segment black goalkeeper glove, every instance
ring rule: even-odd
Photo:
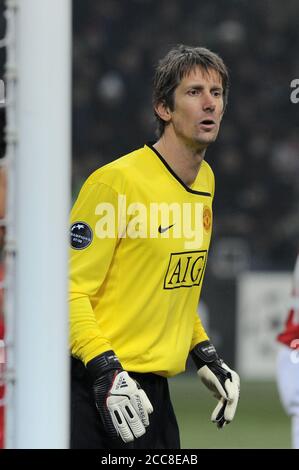
[[[149,419],[148,415],[153,412],[153,408],[146,394],[140,387],[138,383],[130,377],[128,373],[124,371],[117,357],[113,351],[109,351],[97,356],[87,363],[86,367],[93,380],[93,389],[96,406],[101,418],[108,436],[111,438],[116,438],[120,436],[124,442],[130,442],[144,434],[149,423]]]
[[[219,357],[214,347],[210,341],[203,341],[195,346],[191,352],[191,356],[198,369],[197,372],[203,383],[213,392],[214,396],[218,399],[218,403],[211,416],[212,422],[216,423],[218,428],[222,428],[233,420],[236,410],[239,398],[240,386],[240,380],[238,374],[227,366]]]

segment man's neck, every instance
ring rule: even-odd
[[[187,186],[191,186],[196,178],[206,151],[206,147],[201,149],[197,149],[189,147],[176,137],[171,136],[171,139],[165,132],[158,141],[153,146],[161,155],[176,174]]]

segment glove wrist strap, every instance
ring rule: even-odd
[[[113,350],[109,350],[97,356],[91,360],[86,364],[86,367],[93,380],[95,380],[100,377],[112,370],[123,370],[121,363],[116,355]]]
[[[210,364],[219,359],[218,355],[214,346],[209,340],[207,340],[197,344],[192,350],[191,352],[191,356],[197,368],[199,369],[205,365]]]

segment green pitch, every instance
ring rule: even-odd
[[[239,407],[234,421],[222,430],[218,430],[210,420],[210,416],[216,401],[196,376],[191,376],[186,374],[169,380],[172,400],[180,428],[182,448],[206,449],[229,448],[244,448],[255,449],[262,448],[266,449],[291,448],[291,428],[290,419],[284,413],[278,398],[275,382],[252,382],[242,383]]]

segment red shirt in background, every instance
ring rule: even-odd
[[[298,254],[294,270],[293,287],[291,299],[291,304],[290,309],[288,313],[287,318],[284,329],[277,337],[277,340],[282,343],[293,349],[299,349],[299,254]]]

